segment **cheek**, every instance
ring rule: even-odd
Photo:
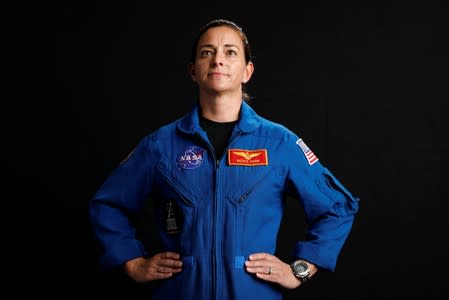
[[[208,70],[208,68],[202,65],[200,65],[195,68],[196,76],[199,78],[205,78],[203,77],[207,76]]]
[[[240,68],[234,73],[235,75],[235,79],[241,81],[241,82],[246,81],[246,77],[245,70],[244,68]]]

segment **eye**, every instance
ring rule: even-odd
[[[226,52],[227,54],[228,55],[233,56],[237,55],[237,52],[234,50],[230,49]]]
[[[201,57],[204,57],[212,55],[214,53],[210,50],[205,49],[201,51],[200,54]]]

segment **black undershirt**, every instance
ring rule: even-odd
[[[238,121],[226,122],[217,122],[206,119],[200,115],[200,125],[203,130],[205,130],[212,145],[214,149],[217,159],[220,159],[223,155],[234,126]]]

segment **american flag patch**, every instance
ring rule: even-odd
[[[301,138],[297,140],[296,144],[300,147],[304,154],[309,164],[309,165],[313,165],[314,163],[318,161],[318,158],[310,149],[304,142]]]

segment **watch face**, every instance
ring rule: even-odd
[[[308,267],[305,263],[301,262],[299,262],[294,265],[294,267],[296,272],[299,273],[299,274],[304,272],[307,271]]]

